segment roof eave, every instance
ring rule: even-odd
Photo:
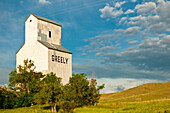
[[[40,20],[54,24],[59,26],[62,27],[62,25],[48,21],[40,18],[37,18],[36,15],[31,13],[25,21],[26,22],[31,15],[32,15],[39,20]]]
[[[40,43],[42,42],[38,40],[38,42],[49,49],[55,50],[66,53],[72,54],[72,52],[69,52],[56,49],[49,47],[42,43]]]

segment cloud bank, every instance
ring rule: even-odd
[[[51,2],[46,0],[39,0],[39,4],[51,4]]]
[[[116,2],[114,5],[108,4],[99,10],[101,14],[100,17],[103,19],[110,19],[110,21],[118,21],[120,28],[115,28],[112,33],[108,34],[100,34],[90,38],[87,41],[89,44],[79,49],[88,55],[95,55],[101,62],[96,66],[83,65],[84,69],[86,67],[87,71],[89,74],[95,71],[98,77],[103,77],[101,76],[113,78],[119,79],[117,78],[144,79],[156,81],[159,80],[166,81],[170,80],[170,47],[170,12],[169,14],[170,6],[170,1],[158,0],[158,2],[142,2],[138,4],[132,8],[128,9],[123,8],[123,4],[128,4],[128,2]],[[78,68],[81,64],[75,64],[74,67],[80,69],[80,67]],[[120,85],[117,89],[127,89]],[[116,20],[117,16],[121,19]],[[132,0],[132,2],[136,2],[136,0]]]

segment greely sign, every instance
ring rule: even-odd
[[[54,55],[52,55],[52,59],[53,63],[54,61],[59,63],[68,64],[68,58],[63,57]]]

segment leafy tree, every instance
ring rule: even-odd
[[[34,75],[34,71],[36,67],[34,66],[34,62],[30,60],[28,62],[28,58],[27,60],[24,60],[24,66],[19,65],[17,68],[18,68],[18,71],[16,77],[16,84],[17,82],[20,86],[19,89],[20,87],[20,91],[31,93],[30,92],[29,86],[32,79],[32,75]]]
[[[89,82],[86,77],[87,75],[83,73],[78,74],[74,74],[74,72],[71,78],[70,77],[69,83],[71,87],[71,89],[75,92],[76,96],[75,101],[77,105],[75,106],[80,107],[84,106],[82,105],[87,105],[87,100],[88,92],[87,92],[89,89]]]
[[[78,107],[81,107],[87,105],[93,105],[97,103],[98,103],[100,96],[99,91],[104,88],[104,84],[100,86],[97,86],[97,81],[93,78],[91,81],[89,85],[89,81],[86,77],[87,75],[83,73],[77,74],[73,73],[72,77],[70,78],[69,83],[64,86],[63,91],[63,99],[62,103],[61,108],[64,112],[73,112],[74,109]]]
[[[100,85],[102,86],[97,86],[97,82],[95,78],[94,80],[94,76],[90,81],[90,85],[89,88],[90,86],[89,91],[89,95],[88,93],[89,99],[89,105],[93,105],[93,106],[98,103],[101,95],[100,94],[100,90],[104,88],[104,84]]]
[[[52,111],[52,112],[56,112],[56,106],[60,106],[60,100],[62,97],[62,91],[61,78],[57,77],[56,76],[55,74],[51,73],[50,74],[46,74],[48,75],[41,81],[41,85],[42,84],[40,92],[35,95],[34,97],[37,103],[42,104],[46,102],[48,102],[51,107]]]
[[[88,99],[86,98],[88,98],[89,82],[86,77],[87,75],[83,73],[77,74],[73,73],[72,77],[70,78],[69,83],[64,86],[63,91],[63,99],[61,108],[62,108],[64,112],[73,112],[73,110],[77,107],[81,107],[88,104]]]
[[[0,91],[0,100],[4,103],[0,108],[13,108],[10,106],[19,107],[29,106],[34,102],[35,102],[39,104],[43,104],[47,103],[51,106],[52,112],[56,112],[57,108],[59,109],[59,108],[63,110],[65,112],[73,112],[74,108],[81,107],[87,105],[94,105],[98,103],[100,96],[99,91],[104,88],[104,85],[98,86],[97,85],[96,79],[92,78],[90,82],[89,81],[86,77],[87,77],[87,75],[83,73],[77,74],[73,73],[72,77],[70,78],[69,83],[64,86],[62,86],[61,82],[61,78],[58,77],[53,73],[52,72],[45,77],[44,76],[41,72],[34,72],[36,67],[34,66],[34,62],[30,60],[26,59],[28,60],[24,60],[24,64],[23,66],[19,65],[17,71],[16,70],[12,70],[10,74],[9,81],[10,82],[9,87],[18,88],[20,89],[20,92],[18,92],[17,98],[12,105],[8,105],[7,103],[8,103],[13,99],[9,96],[8,96]],[[20,87],[16,87],[19,83]],[[8,98],[3,98],[5,97],[10,97]],[[42,80],[39,78],[43,78]]]
[[[9,83],[10,81],[9,87],[13,87],[14,88],[19,89],[19,92],[17,92],[16,104],[15,107],[22,107],[31,106],[32,103],[34,103],[33,97],[36,93],[40,91],[40,84],[41,86],[40,80],[41,82],[40,78],[44,77],[43,76],[41,72],[34,72],[36,67],[34,66],[34,62],[30,60],[26,59],[25,61],[24,59],[24,65],[19,65],[17,68],[17,72],[16,70],[12,70],[10,74],[9,75]],[[20,86],[17,86],[18,85]]]
[[[28,87],[30,92],[36,94],[34,93],[38,93],[40,91],[41,83],[41,78],[45,76],[40,72],[35,72],[37,73],[34,72],[29,83],[28,82]],[[29,93],[29,92],[28,91],[28,93]]]
[[[73,110],[78,106],[77,103],[78,96],[77,98],[76,90],[74,90],[74,89],[70,84],[66,84],[63,89],[63,98],[61,102],[61,107],[60,107],[64,112],[68,113],[69,112],[73,112]]]
[[[7,88],[0,88],[0,109],[10,109],[14,108],[16,95],[13,91],[8,91]]]
[[[3,93],[2,88],[0,91],[0,109],[3,109],[3,104],[5,100],[5,96],[6,97]]]
[[[13,87],[13,89],[16,85],[16,77],[17,73],[16,69],[15,69],[11,71],[9,75],[9,82],[10,82],[8,86],[11,88]]]
[[[23,67],[22,65],[20,65],[16,68],[18,68],[16,72],[16,70],[12,70],[9,77],[9,83],[10,81],[9,87],[14,87],[17,85],[19,85],[19,87],[16,87],[16,88],[20,90],[20,92],[35,93],[39,91],[40,83],[40,78],[44,77],[43,76],[41,72],[34,72],[36,67],[34,66],[34,62],[31,60],[27,61],[29,60],[27,58],[25,61],[24,59],[24,63]]]
[[[31,105],[33,102],[33,97],[32,99],[33,95],[33,94],[25,92],[23,93],[18,95],[18,96],[15,100],[15,108],[23,107],[27,107],[31,106]]]

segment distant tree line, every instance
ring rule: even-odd
[[[40,72],[35,72],[35,68],[34,63],[33,61],[26,59],[28,60],[24,60],[24,66],[19,65],[17,69],[17,71],[13,69],[9,75],[9,80],[10,84],[8,86],[14,90],[12,90],[8,91],[7,88],[0,88],[0,109],[9,109],[21,107],[27,107],[32,105],[41,104],[46,104],[48,103],[51,107],[52,112],[54,112],[59,111],[68,113],[69,112],[73,112],[74,108],[92,105],[96,105],[99,101],[100,95],[99,91],[104,88],[104,84],[100,86],[97,86],[97,82],[95,78],[91,78],[90,82],[87,78],[86,79],[87,75],[83,73],[77,74],[73,73],[71,78],[69,79],[69,83],[65,84],[67,85],[62,85],[61,80],[62,79],[58,77],[53,73],[52,72],[46,75],[44,75]]]

